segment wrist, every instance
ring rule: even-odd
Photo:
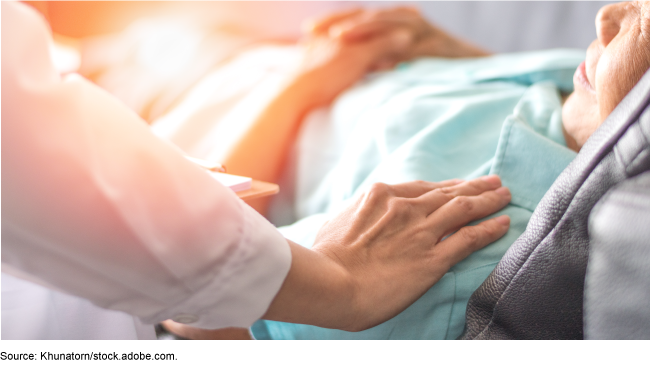
[[[286,94],[291,100],[295,109],[303,116],[312,110],[320,106],[318,100],[322,99],[319,94],[319,86],[320,82],[309,72],[301,72],[299,71],[289,77],[284,89]]]
[[[290,270],[283,284],[263,318],[271,320],[306,324],[329,328],[342,329],[354,328],[359,312],[356,305],[357,289],[352,276],[341,264],[324,253],[308,249],[289,241],[292,255],[292,261]]]
[[[331,301],[328,305],[331,318],[328,324],[322,327],[332,328],[349,331],[357,331],[364,313],[360,306],[360,286],[356,276],[344,267],[346,266],[336,257],[332,257],[326,253],[315,249],[314,252],[320,256],[329,268],[328,280],[326,292],[332,293],[328,295]]]

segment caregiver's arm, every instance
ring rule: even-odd
[[[455,264],[470,254],[503,236],[509,228],[509,217],[503,216],[485,221],[475,226],[463,227],[470,221],[484,217],[503,208],[511,200],[508,189],[500,187],[499,177],[492,176],[438,189],[436,183],[416,182],[395,185],[375,184],[368,192],[321,228],[312,251],[291,242],[292,262],[290,270],[280,290],[263,318],[268,319],[355,331],[366,329],[392,318],[420,297]],[[440,241],[454,231],[446,240]]]
[[[16,2],[2,2],[2,28],[2,271],[88,300],[100,307],[127,312],[139,317],[145,323],[155,323],[170,318],[208,328],[248,326],[263,315],[282,284],[290,267],[291,253],[285,238],[269,223],[203,170],[185,159],[179,149],[155,137],[145,122],[113,96],[77,75],[62,78],[55,69],[50,56],[51,39],[45,21],[27,5]]]
[[[437,208],[452,197],[454,192],[437,190],[421,195],[436,185],[422,183],[423,188],[413,189],[411,184],[394,187],[380,185],[326,228],[313,254],[289,244],[275,228],[203,170],[186,160],[177,148],[156,138],[143,120],[112,96],[79,76],[59,77],[48,54],[51,42],[45,22],[26,5],[14,2],[2,2],[2,153],[2,271],[89,300],[99,307],[131,313],[146,323],[155,323],[170,318],[204,328],[249,326],[266,312],[269,318],[293,318],[297,321],[356,329],[390,316],[406,303],[398,301],[369,312],[364,321],[346,317],[348,324],[296,307],[296,303],[311,304],[314,300],[329,301],[333,310],[343,310],[335,303],[347,303],[353,316],[374,300],[382,300],[397,280],[413,280],[417,283],[402,285],[393,293],[415,298],[458,258],[486,242],[479,232],[463,240],[463,230],[438,245],[439,239],[467,221],[497,210],[505,203],[490,192]],[[311,285],[305,289],[303,280],[316,278]],[[340,301],[322,295],[341,295]],[[379,286],[375,280],[383,278],[386,283]],[[454,250],[454,242],[466,242]]]

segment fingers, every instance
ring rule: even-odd
[[[419,204],[431,207],[426,214],[428,215],[443,204],[458,196],[464,196],[478,195],[484,192],[495,189],[501,186],[501,181],[499,177],[495,175],[491,175],[469,181],[465,181],[461,179],[452,179],[439,182],[432,182],[420,180],[391,185],[379,183],[374,185],[368,190],[373,190],[378,184],[390,190],[391,195],[397,197],[417,199]],[[439,200],[443,200],[440,204],[436,204]]]
[[[368,64],[373,65],[384,60],[388,60],[392,59],[397,60],[404,58],[408,53],[413,41],[413,35],[407,31],[398,29],[394,29],[387,33],[372,38],[365,42],[345,43],[350,47],[358,47],[359,52],[362,52],[361,56],[365,57]]]
[[[445,263],[445,272],[450,268],[474,252],[484,247],[500,238],[507,233],[510,223],[510,218],[504,215],[482,222],[477,225],[464,227],[448,238],[439,243],[435,248],[437,253],[436,257],[440,262]]]
[[[480,219],[501,209],[510,201],[510,194],[508,188],[501,188],[501,180],[496,174],[469,181],[455,179],[438,182],[416,181],[392,185],[376,183],[371,186],[361,201],[383,197],[380,199],[393,198],[408,198],[412,211],[427,217],[429,224],[433,226],[434,232],[439,239],[463,226],[473,220]]]
[[[495,175],[491,175],[469,181],[462,181],[456,184],[452,184],[445,186],[441,186],[437,189],[426,192],[420,195],[416,200],[416,205],[420,208],[419,211],[427,216],[434,212],[442,206],[458,196],[473,196],[478,195],[490,190],[494,190],[502,185],[499,177]]]
[[[440,182],[414,181],[392,185],[393,194],[398,197],[411,198],[416,198],[421,196],[436,189],[447,188],[463,183],[464,181],[460,179],[453,179]]]
[[[366,10],[359,8],[349,10],[335,13],[318,19],[309,19],[303,23],[302,28],[305,33],[310,33],[314,35],[322,35],[327,33],[334,36],[338,36],[343,32],[351,31],[350,36],[362,36],[367,33],[375,31],[381,30],[380,23],[384,23],[383,26],[392,26],[401,23],[406,23],[415,17],[419,17],[419,12],[416,8],[408,7],[393,8],[378,10]]]
[[[464,183],[453,186],[445,187],[441,189],[443,193],[451,194],[453,197],[460,196],[469,196],[478,195],[482,193],[487,191],[496,189],[501,186],[501,182],[500,178],[496,175],[488,175],[480,178],[468,181]]]
[[[316,19],[310,19],[304,22],[302,28],[305,32],[314,34],[318,34],[327,33],[330,27],[337,23],[356,16],[364,12],[364,10],[360,8],[349,10],[348,11],[338,12],[322,18]]]
[[[350,21],[335,25],[330,30],[329,34],[333,37],[339,37],[345,41],[351,42],[364,40],[370,38],[375,35],[385,32],[390,29],[394,29],[402,24],[393,20],[388,20],[371,19],[359,22]]]
[[[372,12],[348,18],[336,24],[332,25],[329,32],[330,36],[336,37],[340,37],[346,41],[357,41],[369,38],[382,33],[398,29],[408,30],[412,32],[417,32],[421,25],[421,19],[416,10],[405,8],[392,9],[376,12]]]
[[[418,197],[431,191],[440,191],[440,188],[450,187],[463,182],[463,180],[455,179],[437,183],[433,182],[419,181],[414,181],[400,184],[392,185],[381,183],[374,183],[357,201],[356,216],[372,217],[383,214],[382,208],[386,207],[409,206],[405,209],[413,213],[420,214],[423,219],[429,214],[423,210],[429,208],[408,198]],[[441,206],[452,198],[447,198],[438,205]]]
[[[352,42],[361,41],[383,33],[397,29],[409,30],[409,24],[406,20],[398,19],[387,19],[389,20],[378,19],[369,21],[365,21],[361,23],[346,22],[332,27],[329,34],[333,37],[339,37],[345,41]]]
[[[458,229],[470,222],[494,213],[506,206],[510,201],[511,197],[509,189],[505,187],[501,187],[495,190],[488,190],[476,196],[458,196],[442,206],[428,216],[428,220],[436,237],[441,238]]]

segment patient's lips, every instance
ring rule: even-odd
[[[594,88],[593,87],[589,81],[586,74],[586,63],[583,61],[578,67],[574,75],[574,84],[578,85],[582,85],[582,87],[591,92],[595,92]]]

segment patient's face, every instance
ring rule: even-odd
[[[650,2],[627,2],[603,7],[596,18],[597,39],[588,47],[586,60],[578,69],[574,76],[575,90],[567,100],[563,108],[563,122],[569,147],[578,150],[632,88],[650,67]]]

